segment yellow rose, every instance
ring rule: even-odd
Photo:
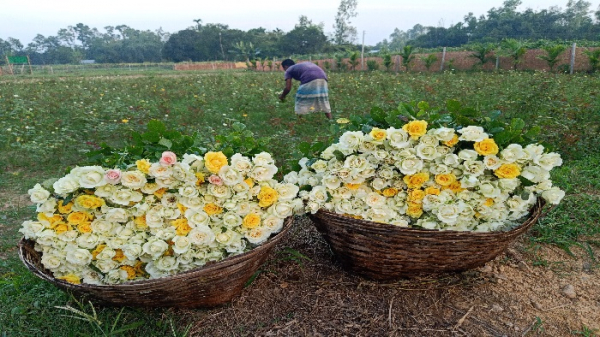
[[[425,121],[412,121],[407,124],[406,124],[401,128],[405,131],[410,135],[412,139],[417,139],[422,136],[426,134],[427,130],[427,125],[429,124]]]
[[[138,170],[145,174],[148,174],[149,172],[149,168],[151,167],[151,163],[146,159],[136,160],[136,166]]]
[[[382,194],[387,197],[392,197],[398,194],[398,189],[394,188],[387,188],[385,189],[384,189]]]
[[[255,213],[251,213],[247,215],[246,215],[243,220],[242,227],[246,229],[251,229],[255,228],[259,226],[261,222],[261,216]]]
[[[223,212],[223,208],[213,203],[208,203],[210,204],[206,204],[203,209],[208,215],[212,215],[219,214]]]
[[[250,187],[248,188],[252,188],[254,185],[254,180],[253,182],[252,178],[248,178],[243,181]]]
[[[62,221],[60,221],[56,223],[53,226],[54,231],[58,234],[61,234],[68,231],[72,230],[72,226]]]
[[[426,194],[425,195],[425,191],[418,189],[408,190],[407,200],[408,198],[409,203],[422,203],[422,201]]]
[[[497,177],[504,179],[512,179],[518,177],[520,174],[520,168],[517,164],[511,163],[506,163],[508,164],[503,164],[497,169],[494,172]]]
[[[176,227],[176,234],[182,236],[184,236],[188,234],[192,229],[189,225],[187,219],[178,219],[171,222],[172,226]]]
[[[446,174],[439,174],[435,176],[435,179],[436,183],[442,186],[448,186],[455,182],[456,182],[456,176],[452,173],[448,173]]]
[[[127,279],[130,280],[134,279],[136,276],[136,271],[134,267],[125,265],[120,267],[118,267],[122,270],[123,270],[127,272]]]
[[[59,213],[64,214],[70,213],[72,208],[73,204],[74,203],[70,202],[65,205],[63,205],[63,200],[59,200],[58,203],[58,209]]]
[[[361,185],[362,184],[358,184],[346,183],[345,186],[346,187],[351,190],[357,190]]]
[[[162,198],[164,194],[165,194],[168,189],[166,188],[161,188],[159,189],[153,193],[157,198]]]
[[[421,187],[425,182],[429,180],[429,175],[426,173],[416,173],[418,174],[404,176],[403,180],[407,185],[409,189],[416,189],[421,188]]]
[[[115,249],[115,256],[113,256],[112,260],[116,261],[120,263],[124,261],[126,258],[122,250],[120,249]]]
[[[423,213],[423,210],[420,204],[414,203],[409,203],[408,207],[406,211],[406,214],[411,217],[417,219],[415,218],[419,218]]]
[[[182,214],[184,214],[187,209],[187,207],[180,203],[177,203],[177,207]]]
[[[78,197],[77,197],[75,201],[76,204],[83,208],[90,209],[95,209],[100,207],[104,205],[105,204],[104,200],[95,196],[91,195],[82,195]]]
[[[442,144],[443,144],[449,147],[453,147],[454,146],[458,143],[459,139],[458,135],[455,134],[451,140],[442,142]]]
[[[91,226],[91,222],[86,222],[88,221],[81,223],[77,226],[77,230],[81,233],[90,233],[93,231]]]
[[[69,274],[59,277],[56,278],[62,280],[63,280],[69,283],[79,285],[77,284],[81,284],[81,279],[77,276],[73,274]]]
[[[373,128],[369,134],[375,141],[382,141],[386,139],[387,134],[386,130],[377,128]]]
[[[55,223],[56,223],[63,220],[63,218],[61,215],[57,214],[55,214],[51,217],[46,216],[45,213],[38,213],[38,215],[37,217],[39,221],[45,221],[49,222],[51,228],[53,228]]]
[[[450,184],[447,186],[443,186],[442,189],[449,189],[455,193],[465,190],[466,189],[462,188],[462,185],[460,181],[454,181],[454,182]]]
[[[475,142],[474,147],[475,151],[481,155],[494,155],[498,153],[499,149],[497,145],[493,139],[489,138],[488,138],[486,139],[485,139],[480,142]]]
[[[105,244],[101,244],[97,246],[94,251],[91,252],[94,261],[95,260],[96,260],[98,254],[102,252],[106,247],[106,245]]]
[[[196,184],[196,186],[198,186],[205,182],[205,178],[203,173],[197,172],[195,175],[197,179]]]
[[[148,227],[146,221],[146,215],[141,215],[143,216],[135,217],[134,220],[135,229],[140,230],[146,229]]]
[[[207,152],[204,157],[205,161],[205,167],[212,173],[218,173],[219,171],[223,166],[228,165],[228,160],[226,156],[221,152]]]
[[[70,225],[78,225],[88,220],[90,216],[90,215],[84,212],[72,212],[74,213],[70,213],[67,217],[67,220]]]
[[[440,190],[432,186],[425,188],[425,194],[430,195],[438,195],[440,194]]]
[[[490,198],[487,198],[483,205],[489,207],[493,205],[494,203],[494,199]]]
[[[259,206],[262,207],[266,207],[270,206],[277,201],[278,197],[278,194],[276,190],[268,186],[262,186],[259,193],[257,197],[259,200]]]

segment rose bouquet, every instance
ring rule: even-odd
[[[516,119],[505,125],[492,118],[468,118],[463,115],[475,115],[474,111],[462,109],[454,102],[450,102],[448,112],[431,111],[426,104],[420,103],[417,110],[408,105],[401,105],[399,109],[389,114],[375,108],[366,119],[354,119],[354,130],[344,132],[334,144],[321,147],[303,147],[317,151],[311,160],[305,157],[299,161],[300,169],[287,175],[285,181],[302,186],[300,195],[305,202],[307,212],[314,214],[321,209],[359,219],[405,227],[462,231],[490,231],[509,230],[519,225],[539,196],[552,204],[558,204],[565,193],[551,184],[550,169],[563,164],[559,154],[546,151],[544,146],[534,143],[523,145],[512,141],[527,143],[536,131],[524,131],[522,122]],[[484,121],[478,125],[456,125],[460,122],[475,124]],[[486,124],[487,130],[480,124]]]
[[[234,154],[227,157],[223,152],[234,152],[234,148],[223,146],[224,151],[206,151],[202,154],[185,153],[180,157],[172,151],[163,151],[156,160],[149,160],[146,155],[152,156],[160,147],[150,141],[139,151],[114,151],[105,146],[99,162],[112,162],[115,166],[108,168],[97,165],[76,167],[59,179],[36,185],[29,192],[32,202],[37,204],[37,219],[24,222],[20,230],[26,239],[35,240],[35,249],[42,253],[41,264],[53,273],[54,277],[75,284],[118,284],[134,280],[161,278],[203,266],[207,263],[243,253],[267,241],[271,234],[281,231],[286,218],[303,204],[297,197],[298,187],[289,183],[278,182],[274,177],[278,170],[270,154],[254,148],[255,155]],[[185,140],[178,135],[170,140],[163,137],[167,132],[159,132],[161,143],[173,147],[183,142],[193,144],[189,139]],[[137,154],[138,160],[132,161],[133,156],[123,159],[124,152]]]

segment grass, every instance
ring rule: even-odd
[[[34,214],[27,201],[27,190],[36,183],[60,175],[83,160],[85,152],[104,142],[118,146],[127,142],[132,130],[143,131],[148,120],[159,119],[169,127],[188,133],[199,130],[209,140],[212,135],[227,128],[235,121],[244,122],[258,137],[271,136],[270,148],[280,166],[293,161],[296,143],[327,137],[328,123],[322,113],[299,119],[293,114],[293,100],[280,103],[276,97],[284,86],[282,73],[220,72],[198,74],[194,73],[153,72],[136,76],[62,77],[52,76],[0,77],[0,266],[0,336],[51,335],[69,336],[106,334],[125,327],[134,327],[131,333],[150,336],[186,335],[186,327],[180,324],[180,313],[170,310],[93,308],[29,274],[16,255],[19,225]],[[567,192],[565,199],[535,226],[529,238],[534,245],[553,244],[567,250],[575,244],[584,248],[598,243],[600,208],[600,151],[597,145],[600,138],[600,78],[583,75],[570,76],[523,72],[422,74],[414,73],[329,73],[331,98],[334,119],[367,112],[373,106],[391,109],[402,101],[427,101],[433,106],[439,106],[449,99],[457,99],[465,105],[485,110],[501,110],[504,118],[521,117],[529,125],[542,126],[544,142],[563,155],[564,165],[553,171],[553,181]],[[97,320],[82,320],[73,312],[57,308],[67,306],[80,310]],[[289,258],[293,260],[300,256],[290,253]]]

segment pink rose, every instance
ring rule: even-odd
[[[216,175],[211,175],[208,179],[208,180],[211,184],[218,185],[220,185],[219,186],[223,184],[223,182],[222,178]]]
[[[176,154],[170,151],[166,151],[162,153],[162,156],[160,160],[159,161],[160,164],[164,166],[168,166],[172,165],[177,162],[177,158]]]
[[[106,171],[105,176],[105,180],[109,183],[115,185],[119,183],[121,179],[121,171],[117,169],[110,169]]]

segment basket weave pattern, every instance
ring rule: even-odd
[[[163,278],[144,280],[115,285],[100,285],[84,284],[76,285],[54,278],[50,272],[44,268],[41,262],[41,254],[33,249],[34,241],[22,239],[19,243],[19,255],[24,264],[37,276],[51,283],[64,290],[71,291],[76,294],[89,296],[100,304],[122,306],[157,307],[178,307],[185,308],[217,306],[228,302],[241,293],[246,283],[264,262],[274,247],[285,235],[291,227],[294,218],[290,217],[285,220],[284,228],[280,232],[263,244],[243,254],[237,255],[199,268]]]
[[[387,280],[426,274],[454,271],[462,271],[481,266],[503,252],[514,239],[528,230],[539,219],[544,202],[541,197],[530,211],[529,217],[519,226],[509,231],[487,232],[475,232],[447,231],[407,228],[350,218],[339,214],[322,210],[310,216],[317,229],[321,233],[344,268],[351,272],[376,280]]]

